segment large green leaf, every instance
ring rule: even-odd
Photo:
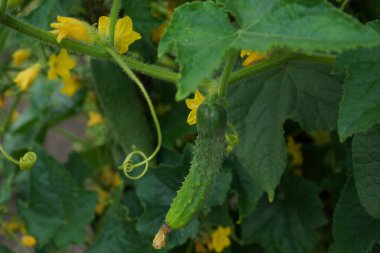
[[[352,144],[353,170],[355,178],[355,183],[360,201],[366,210],[373,218],[380,219],[380,143],[380,125],[376,125],[366,133],[355,135]]]
[[[113,199],[112,204],[107,211],[100,227],[100,231],[95,242],[85,253],[130,253],[143,252],[145,253],[156,252],[151,244],[151,238],[138,234],[135,230],[135,223],[128,221],[127,209],[121,204],[120,195],[119,192]]]
[[[341,141],[343,141],[353,134],[366,131],[372,126],[380,121],[380,47],[372,49],[360,49],[348,52],[338,57],[336,65],[337,68],[347,67],[347,77],[344,84],[344,93],[340,105],[338,123],[338,130]]]
[[[300,50],[306,53],[340,51],[355,48],[362,46],[368,47],[380,44],[380,35],[370,28],[362,25],[356,20],[340,11],[328,3],[322,0],[224,0],[219,2],[224,3],[226,7],[236,18],[240,26],[237,30],[232,26],[224,9],[210,1],[185,4],[176,10],[170,24],[159,45],[159,55],[163,55],[173,45],[178,55],[178,60],[181,66],[181,77],[177,98],[181,99],[185,97],[204,81],[212,76],[214,70],[218,68],[227,51],[231,48],[261,51],[267,51],[277,48],[284,48],[292,50]]]
[[[152,132],[149,127],[140,102],[136,92],[135,85],[119,67],[108,62],[104,62],[97,60],[92,60],[91,63],[92,68],[95,79],[95,87],[101,106],[108,121],[112,129],[116,139],[123,148],[125,152],[129,152],[135,149],[141,150],[147,153],[152,152]]]
[[[239,218],[239,223],[243,221],[243,219],[250,215],[256,207],[263,194],[263,190],[261,188],[257,183],[248,173],[242,166],[236,157],[231,159],[232,160],[227,160],[225,166],[232,168],[234,173],[234,177],[232,189],[236,192],[238,200]]]
[[[204,81],[204,79],[210,77],[213,71],[221,64],[223,56],[233,41],[235,36],[233,27],[229,21],[227,14],[221,9],[211,2],[185,4],[176,10],[166,31],[160,41],[158,51],[161,56],[173,45],[178,53],[178,60],[181,66],[181,73],[180,86],[178,87],[177,98],[182,99],[190,93],[195,90],[198,85]]]
[[[340,78],[330,75],[330,65],[294,61],[283,67],[279,67],[242,81],[229,89],[229,99],[228,116],[236,128],[239,135],[239,142],[236,149],[236,153],[243,166],[261,187],[272,196],[286,166],[286,150],[283,132],[283,124],[288,119],[293,119],[300,123],[303,128],[309,131],[325,129],[326,130],[335,130],[339,99],[341,92]]]
[[[247,218],[242,224],[242,240],[247,244],[254,242],[259,244],[269,253],[309,253],[316,242],[316,237],[315,228],[324,224],[325,220],[323,210],[323,205],[319,197],[320,190],[313,182],[300,178],[292,178],[287,181],[282,193],[273,203],[268,203],[267,199],[263,198],[252,215]]]
[[[27,228],[29,233],[37,237],[38,241],[38,246],[41,247],[49,243],[53,243],[57,248],[64,248],[72,243],[82,243],[86,238],[86,227],[94,217],[97,201],[97,197],[95,193],[88,192],[81,189],[63,166],[59,164],[40,148],[36,148],[38,158],[36,163],[31,170],[30,185],[27,202],[20,204],[20,211],[22,216],[26,222]]]
[[[358,198],[353,179],[349,179],[343,191],[339,200],[334,214],[333,233],[335,243],[330,250],[330,253],[369,253],[374,244],[380,242],[380,221],[374,219],[368,215],[360,203]]]

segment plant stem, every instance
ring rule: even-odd
[[[114,39],[116,23],[118,18],[118,15],[120,7],[120,0],[113,0],[113,4],[111,10],[110,17],[109,32],[110,42],[112,49],[114,46]]]
[[[1,144],[0,147],[0,153],[2,153],[7,160],[19,166],[20,165],[19,161],[16,160],[7,153],[2,146]]]
[[[3,27],[0,33],[0,53],[1,53],[4,47],[6,41],[8,37],[10,31],[7,27]]]
[[[299,55],[295,58],[298,60],[302,60],[316,62],[330,64],[334,63],[336,60],[336,56],[334,55],[323,54],[305,55],[301,54],[303,55]]]
[[[231,74],[229,79],[228,82],[230,84],[241,80],[252,76],[279,65],[288,61],[295,58],[296,54],[286,53],[288,54],[284,54],[270,58],[268,60],[257,63],[242,69],[236,71],[232,73]]]
[[[7,5],[7,0],[1,0],[0,11],[0,21],[1,23],[3,19],[4,19],[6,11]]]
[[[112,59],[104,48],[102,47],[86,44],[66,39],[62,40],[60,44],[56,41],[56,36],[49,32],[19,20],[6,14],[3,21],[5,25],[17,31],[48,43],[65,48],[72,51],[94,57],[108,60],[112,60]],[[134,59],[124,56],[123,59],[131,68],[146,75],[166,81],[172,83],[176,83],[180,76],[180,75],[165,68],[160,67],[146,64]]]
[[[219,96],[224,97],[226,93],[226,91],[228,84],[229,79],[236,60],[236,50],[233,49],[229,54],[226,62],[222,76],[222,79],[219,88]]]
[[[90,145],[86,142],[86,141],[69,131],[61,127],[57,126],[56,126],[52,129],[54,130],[59,134],[60,134],[64,137],[65,137],[75,143],[76,142],[81,144],[85,146],[86,147]]]

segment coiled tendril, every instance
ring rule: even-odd
[[[152,154],[148,158],[143,151],[139,150],[133,151],[127,155],[122,165],[117,168],[123,170],[125,176],[133,180],[137,180],[144,176],[147,171],[149,167],[149,163],[156,155],[160,149],[162,142],[162,137],[161,130],[153,104],[151,100],[147,91],[142,83],[134,73],[128,66],[126,62],[122,58],[120,55],[110,48],[105,48],[110,55],[115,61],[132,80],[136,83],[143,95],[147,103],[156,128],[158,141],[155,149]],[[136,176],[129,175],[131,172],[144,165],[142,172]],[[132,160],[134,156],[139,156],[143,158],[143,161],[134,164]]]
[[[0,153],[2,153],[7,160],[19,166],[21,170],[28,170],[34,165],[37,160],[37,156],[34,152],[30,152],[30,151],[24,154],[25,155],[18,160],[20,161],[18,161],[11,156],[5,151],[1,145],[0,146]]]

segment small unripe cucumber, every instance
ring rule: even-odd
[[[222,164],[225,147],[226,113],[224,107],[215,103],[205,103],[200,105],[197,111],[197,120],[198,136],[196,142],[194,154],[191,164],[190,170],[172,203],[165,220],[170,229],[180,229],[188,224],[201,208],[202,204],[211,190],[216,176],[220,170]]]

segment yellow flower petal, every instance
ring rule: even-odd
[[[87,124],[89,126],[93,126],[99,124],[103,122],[103,118],[102,117],[99,113],[92,111],[88,112],[88,114],[89,118]]]
[[[21,239],[22,246],[23,245],[27,247],[34,247],[37,243],[37,242],[36,238],[30,235],[23,235]]]
[[[243,61],[242,66],[246,67],[254,63],[262,60],[268,57],[267,54],[258,53],[250,50],[243,50],[240,52],[240,56],[243,57],[247,56],[247,58]]]
[[[17,84],[20,90],[23,91],[27,90],[36,78],[39,73],[40,69],[40,64],[37,63],[26,69],[22,71],[17,74],[13,81]]]
[[[52,80],[56,79],[58,75],[62,77],[64,79],[69,79],[70,77],[70,70],[75,67],[76,63],[76,62],[73,58],[69,57],[68,52],[66,49],[61,49],[61,50],[58,56],[52,54],[49,58],[49,64],[50,68],[48,73],[48,77],[51,81]]]
[[[71,76],[71,77],[63,79],[63,82],[64,86],[60,89],[61,93],[65,95],[70,97],[74,95],[81,87],[81,85],[79,82],[77,77],[75,77]]]
[[[68,17],[57,16],[57,19],[58,23],[52,23],[50,26],[55,29],[54,33],[57,34],[57,42],[60,43],[64,38],[68,38],[76,40],[83,42],[93,42],[95,38],[91,30],[91,26],[85,22],[79,20],[74,18]]]
[[[197,110],[200,104],[202,104],[205,98],[197,89],[195,93],[193,99],[186,99],[185,101],[186,105],[191,111],[188,116],[187,121],[188,125],[192,125],[196,124],[196,116]]]
[[[291,156],[292,157],[291,164],[295,165],[296,166],[301,166],[303,163],[303,158],[301,149],[302,145],[300,143],[296,143],[293,137],[291,136],[290,135],[287,139],[287,144],[288,152]]]
[[[103,36],[108,36],[109,32],[110,18],[105,16],[101,16],[98,21],[98,29],[99,33]]]
[[[18,49],[20,50],[16,50],[12,55],[12,65],[14,66],[18,66],[25,62],[30,56],[31,54],[31,50],[29,49]]]
[[[231,245],[231,242],[229,237],[231,233],[231,229],[230,227],[226,227],[218,226],[218,228],[212,232],[211,237],[211,241],[208,246],[210,250],[215,250],[215,252],[219,253],[223,251],[223,250]]]

